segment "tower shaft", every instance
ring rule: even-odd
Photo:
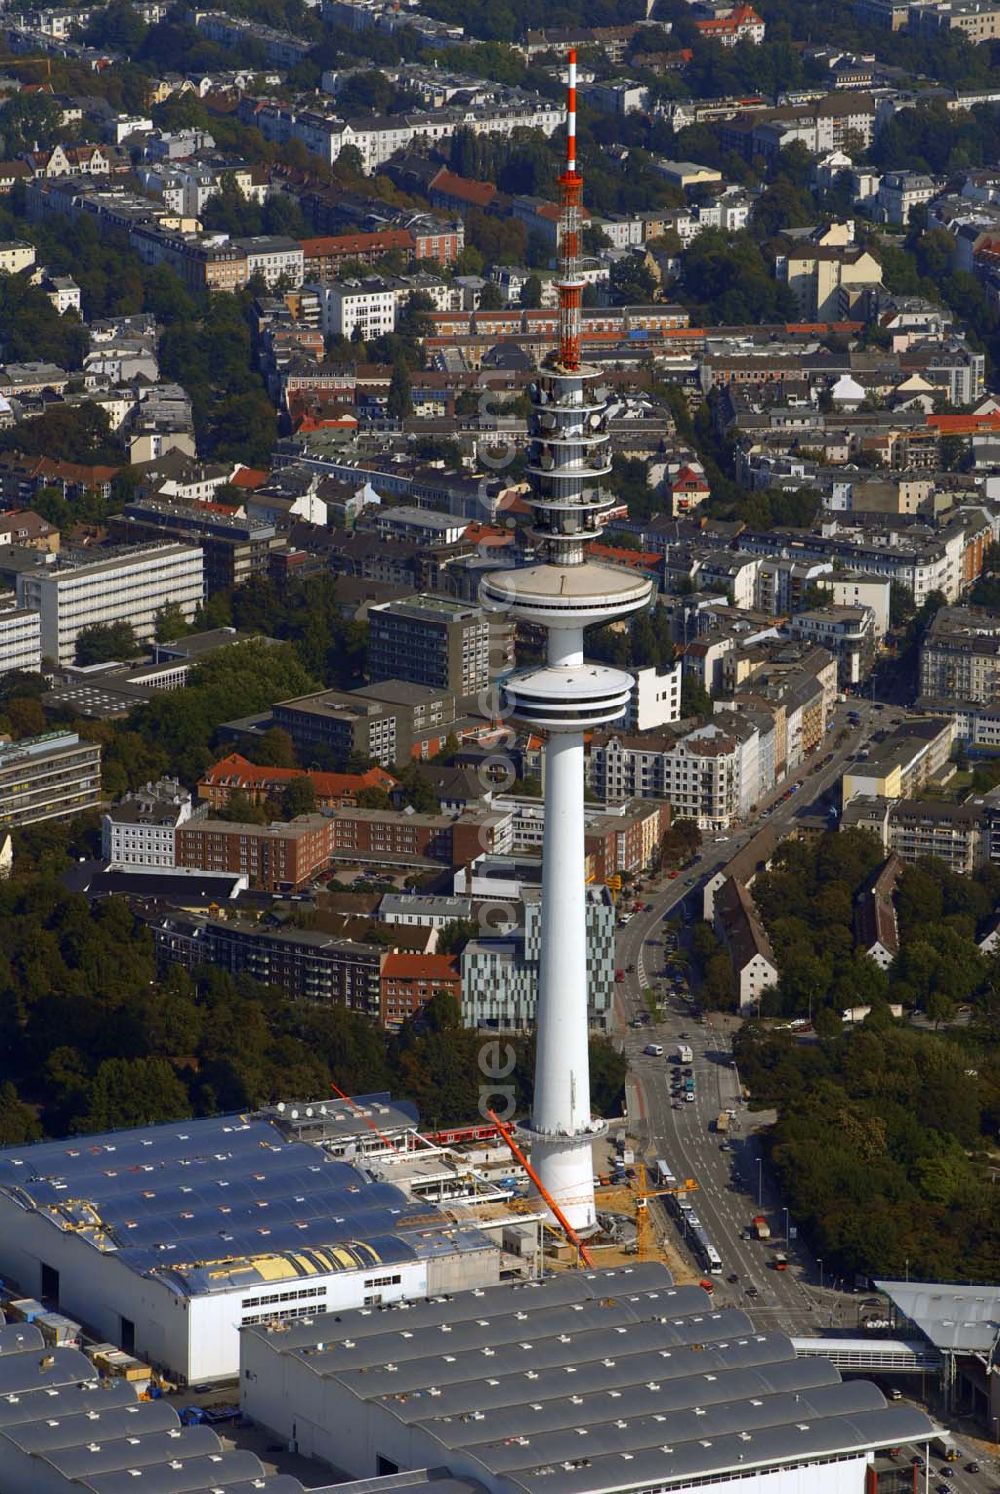
[[[583,780],[585,732],[620,718],[634,681],[623,671],[584,662],[584,627],[627,616],[649,604],[651,584],[626,569],[595,563],[586,553],[614,499],[598,485],[609,470],[606,400],[594,390],[599,371],[582,363],[581,324],[583,281],[580,262],[580,207],[583,183],[575,165],[575,53],[570,52],[566,168],[560,180],[562,200],[559,288],[559,344],[532,385],[527,474],[532,484],[533,536],[544,556],[537,565],[489,574],[479,588],[484,603],[547,630],[547,663],[514,673],[503,683],[507,701],[518,716],[548,733],[542,878],[541,945],[537,1014],[535,1083],[531,1119],[520,1129],[531,1147],[533,1165],[544,1186],[579,1234],[596,1228],[592,1146],[604,1126],[590,1115],[590,1100]]]

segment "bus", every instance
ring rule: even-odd
[[[657,1161],[657,1187],[664,1189],[674,1188],[677,1186],[676,1181],[671,1169],[663,1159]]]
[[[689,1239],[694,1253],[703,1269],[712,1275],[721,1274],[723,1269],[721,1258],[704,1227],[698,1222],[689,1222]]]

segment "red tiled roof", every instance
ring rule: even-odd
[[[381,976],[391,978],[454,981],[461,975],[457,956],[414,953],[389,953],[384,957]]]
[[[487,207],[497,193],[497,188],[491,183],[468,179],[446,169],[442,168],[432,179],[429,184],[429,191],[437,190],[451,197],[465,202],[472,206]]]
[[[297,778],[307,777],[312,783],[319,798],[332,798],[359,792],[366,788],[382,788],[388,790],[396,785],[397,780],[384,769],[376,767],[359,774],[313,771],[294,768],[264,767],[252,763],[237,753],[233,753],[206,770],[200,782],[207,787],[262,788],[272,784],[286,784]]]
[[[986,412],[981,414],[937,414],[931,413],[926,416],[926,425],[937,430],[939,435],[962,435],[1000,429],[1000,412]]]
[[[376,231],[308,238],[299,240],[305,259],[315,259],[333,255],[349,255],[376,251],[409,250],[413,248],[414,242],[412,234],[407,229],[388,229]]]
[[[254,490],[262,486],[268,479],[269,473],[264,470],[241,466],[230,480],[230,486],[248,490]]]

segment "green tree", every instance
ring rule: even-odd
[[[542,299],[542,281],[537,275],[532,275],[527,278],[522,286],[519,299],[521,307],[528,309],[540,307]]]
[[[157,642],[167,642],[182,638],[189,630],[189,625],[180,606],[175,601],[166,604],[157,611],[155,619],[154,637]]]
[[[392,418],[403,419],[413,415],[412,388],[409,371],[404,362],[398,360],[393,368],[387,399],[387,412]]]
[[[288,820],[298,816],[315,813],[317,807],[315,786],[311,778],[304,774],[289,781],[282,793],[282,812]]]
[[[683,718],[696,717],[710,717],[713,712],[711,696],[694,675],[687,673],[682,676],[681,699],[681,713]]]
[[[481,290],[479,304],[480,308],[485,311],[502,309],[504,305],[503,295],[498,284],[491,280],[487,280]]]
[[[142,650],[131,623],[124,621],[109,623],[94,623],[83,628],[77,637],[75,655],[77,664],[84,666],[119,660],[127,660],[136,657]]]
[[[75,1130],[84,1133],[123,1128],[182,1118],[192,1114],[188,1092],[167,1061],[161,1058],[109,1058],[101,1063],[87,1089],[87,1111],[76,1121]]]

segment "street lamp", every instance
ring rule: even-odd
[[[783,1207],[783,1212],[785,1221],[784,1240],[786,1251],[789,1245],[789,1211],[787,1207]]]
[[[905,1280],[908,1284],[909,1276],[909,1260],[910,1259],[906,1258],[905,1263]]]
[[[819,1272],[819,1281],[820,1291],[823,1287],[823,1261],[820,1257],[817,1261]]]
[[[762,1158],[758,1157],[757,1161],[758,1177],[758,1208],[762,1208]]]

